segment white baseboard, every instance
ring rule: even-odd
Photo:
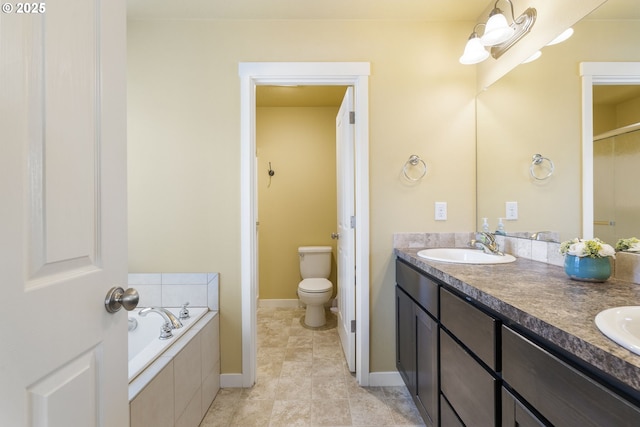
[[[298,299],[259,299],[258,302],[260,308],[298,308],[300,303]]]
[[[369,386],[403,386],[405,385],[400,375],[396,370],[391,372],[374,372],[369,374]],[[243,388],[243,375],[239,373],[233,374],[220,374],[220,388]]]
[[[393,371],[391,372],[373,372],[369,374],[369,386],[403,386],[405,385],[398,371]]]
[[[239,373],[233,374],[220,374],[220,388],[243,388],[243,375]]]
[[[304,307],[304,304],[297,299],[258,299],[258,307],[263,308],[293,308]],[[328,308],[337,306],[337,299],[332,299],[324,305]]]

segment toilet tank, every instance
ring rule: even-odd
[[[300,271],[302,279],[311,278],[329,278],[331,271],[331,256],[332,248],[329,246],[304,246],[298,248],[298,250],[300,261]]]

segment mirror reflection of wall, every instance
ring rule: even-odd
[[[615,242],[619,239],[640,236],[640,188],[637,183],[640,182],[640,125],[640,85],[600,85],[593,87],[594,141],[594,235],[608,242]]]
[[[497,219],[506,215],[505,202],[518,201],[518,220],[504,221],[507,234],[518,232],[532,233],[544,230],[557,231],[560,240],[582,236],[581,179],[581,81],[579,73],[579,63],[589,61],[640,61],[640,51],[637,46],[640,35],[640,10],[626,0],[610,0],[599,9],[575,25],[573,37],[561,44],[544,48],[540,59],[517,67],[477,97],[477,228],[481,229],[482,217],[489,217],[490,229],[495,230]],[[555,165],[554,174],[548,180],[538,181],[530,176],[529,169],[532,156],[537,153],[552,159]],[[634,7],[626,11],[620,6],[625,4]],[[614,8],[617,18],[608,13]]]

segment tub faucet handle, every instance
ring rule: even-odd
[[[179,313],[179,319],[183,320],[186,319],[190,318],[190,314],[188,308],[187,310],[187,306],[191,303],[187,302],[185,302],[182,306],[182,308]]]
[[[159,338],[159,339],[164,340],[173,337],[172,331],[172,327],[170,322],[164,322],[164,323],[161,328],[161,332]]]

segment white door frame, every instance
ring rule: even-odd
[[[580,66],[580,74],[582,78],[582,200],[582,215],[583,221],[582,232],[583,238],[589,239],[594,237],[594,222],[593,143],[593,84],[608,85],[621,85],[640,84],[640,62],[582,62]]]
[[[256,104],[256,85],[349,85],[354,87],[355,107],[355,154],[356,258],[356,377],[359,384],[365,386],[369,385],[369,190],[368,79],[371,64],[363,62],[267,62],[263,63],[247,62],[239,64],[241,91],[241,237],[242,359],[242,387],[251,387],[256,381],[256,357],[257,265],[256,218],[257,211],[255,182],[256,144],[255,138]]]

